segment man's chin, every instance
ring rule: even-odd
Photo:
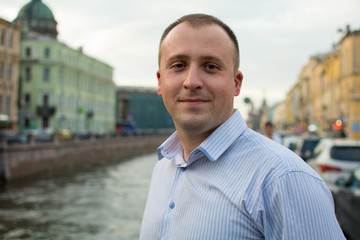
[[[202,118],[192,117],[194,118],[190,118],[179,120],[177,126],[181,128],[182,130],[183,131],[190,135],[195,135],[202,134],[208,131],[209,131],[209,122],[206,118]]]

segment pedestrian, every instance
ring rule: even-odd
[[[301,159],[291,151],[247,127],[239,111],[233,108],[234,96],[238,96],[240,92],[243,76],[239,70],[239,51],[237,39],[232,30],[217,18],[203,14],[190,14],[182,17],[170,25],[163,33],[159,48],[158,93],[163,99],[164,103],[174,122],[176,131],[157,149],[159,160],[154,168],[141,228],[140,239],[144,240],[163,239],[207,239],[338,239],[345,239],[335,217],[333,199],[323,180]]]
[[[278,136],[278,134],[274,132],[275,128],[275,127],[272,122],[269,121],[265,123],[264,130],[264,135],[270,139],[271,139],[280,144],[282,144],[282,140],[280,136],[279,134]]]

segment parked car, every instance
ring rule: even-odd
[[[28,142],[28,137],[27,135],[13,132],[9,132],[11,133],[6,133],[6,138],[7,144],[11,145],[16,144],[24,144]]]
[[[135,122],[128,120],[120,120],[122,121],[118,121],[116,125],[116,131],[120,133],[121,133],[121,135],[137,134],[138,130],[136,125]]]
[[[78,132],[76,133],[79,140],[89,140],[91,138],[92,134],[91,132],[83,131],[82,132]]]
[[[299,155],[304,161],[306,161],[310,158],[313,157],[315,147],[317,146],[320,141],[320,138],[316,136],[310,136],[308,137],[300,137],[297,141],[295,147],[294,145],[295,151],[295,153]]]
[[[357,168],[360,164],[360,141],[353,140],[347,139],[322,139],[314,151],[314,158],[308,161],[308,164],[314,168],[320,175],[326,183],[329,188],[333,193],[337,191],[337,187],[336,182],[342,179],[348,179],[352,171]]]
[[[335,208],[336,214],[339,222],[345,235],[347,235],[348,239],[355,240],[360,240],[360,186],[360,168],[357,168],[351,175],[349,179],[344,182],[340,181],[340,186],[338,192],[334,194]]]
[[[296,143],[299,141],[300,137],[301,136],[295,135],[287,135],[283,137],[283,144],[282,142],[283,146],[284,146],[293,151],[297,150],[296,149]]]
[[[68,141],[72,139],[72,133],[67,129],[62,129],[58,131],[57,132],[57,136],[59,141]]]
[[[22,130],[22,134],[27,135],[25,136],[33,135],[34,139],[35,142],[42,143],[47,142],[51,142],[53,138],[53,130],[51,129],[27,129],[23,131]]]

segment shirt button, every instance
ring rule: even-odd
[[[185,167],[184,167],[182,167],[180,168],[183,173],[186,169]]]
[[[175,206],[174,202],[171,202],[169,205],[170,209],[173,209]]]

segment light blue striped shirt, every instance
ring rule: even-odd
[[[176,132],[161,145],[158,150],[159,161],[154,169],[141,229],[140,239],[144,240],[163,239],[169,240],[176,239],[200,240],[221,239],[227,240],[236,239],[327,239],[345,239],[335,217],[333,201],[331,194],[322,180],[306,163],[292,152],[279,144],[249,129],[237,109],[232,117],[219,127],[197,148],[190,154],[187,164],[183,158],[183,149]]]

